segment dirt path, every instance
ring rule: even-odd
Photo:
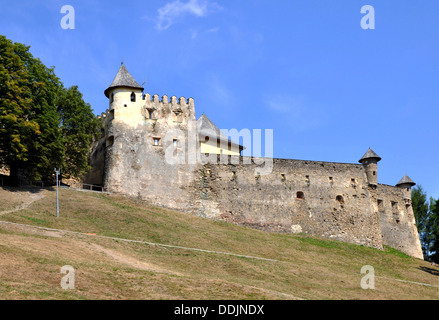
[[[126,265],[136,269],[161,273],[166,273],[173,274],[181,276],[183,274],[173,271],[167,270],[156,265],[138,260],[138,259],[128,255],[123,254],[117,251],[107,248],[101,246],[95,243],[90,246],[96,251],[102,253],[118,262]]]
[[[12,209],[4,211],[0,211],[0,216],[3,215],[23,210],[27,208],[33,203],[40,200],[46,196],[41,192],[35,193],[23,192],[23,196],[26,200],[24,202]]]

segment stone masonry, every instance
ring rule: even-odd
[[[256,158],[229,156],[221,163],[216,155],[208,162],[200,152],[193,99],[143,94],[143,88],[132,77],[122,64],[114,82],[104,91],[110,102],[108,110],[99,117],[103,121],[104,129],[102,138],[93,145],[91,160],[92,169],[84,180],[88,183],[102,185],[109,191],[134,196],[160,206],[191,213],[207,218],[220,219],[267,231],[291,233],[304,233],[381,249],[387,245],[414,257],[422,259],[422,252],[411,203],[411,187],[415,184],[406,175],[396,187],[377,183],[379,157],[370,148],[357,164],[281,159],[271,159],[273,166],[270,174],[258,174]],[[179,154],[180,162],[172,163],[172,154]]]

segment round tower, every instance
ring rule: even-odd
[[[411,178],[406,175],[405,175],[396,186],[402,189],[404,194],[404,199],[411,199],[411,188],[417,184],[411,179]]]
[[[109,99],[109,105],[110,121],[114,120],[117,122],[122,122],[130,126],[134,126],[138,125],[138,122],[142,120],[142,109],[143,103],[142,101],[144,88],[137,83],[137,82],[128,71],[122,62],[120,67],[112,83],[104,92],[105,96]]]
[[[381,159],[370,147],[369,149],[363,156],[359,161],[365,168],[366,173],[368,182],[369,185],[373,186],[377,186],[377,164]]]

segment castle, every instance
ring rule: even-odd
[[[108,191],[134,196],[160,206],[192,213],[204,217],[224,220],[268,231],[310,234],[381,249],[386,245],[423,260],[422,251],[411,202],[411,187],[416,184],[406,175],[395,187],[378,183],[378,162],[382,159],[370,148],[356,164],[282,159],[267,159],[241,156],[244,147],[225,136],[204,114],[196,121],[194,99],[181,98],[146,94],[122,63],[112,84],[104,92],[109,101],[109,109],[99,117],[104,126],[102,138],[94,143],[91,155],[91,169],[84,182],[104,186]],[[269,173],[261,173],[261,166],[269,160],[271,165]]]

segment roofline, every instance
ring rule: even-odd
[[[142,91],[143,93],[144,89],[143,87],[126,86],[111,86],[113,87],[108,87],[104,92],[105,95],[108,99],[109,97],[109,91],[110,91],[117,88],[122,88],[137,89]]]

